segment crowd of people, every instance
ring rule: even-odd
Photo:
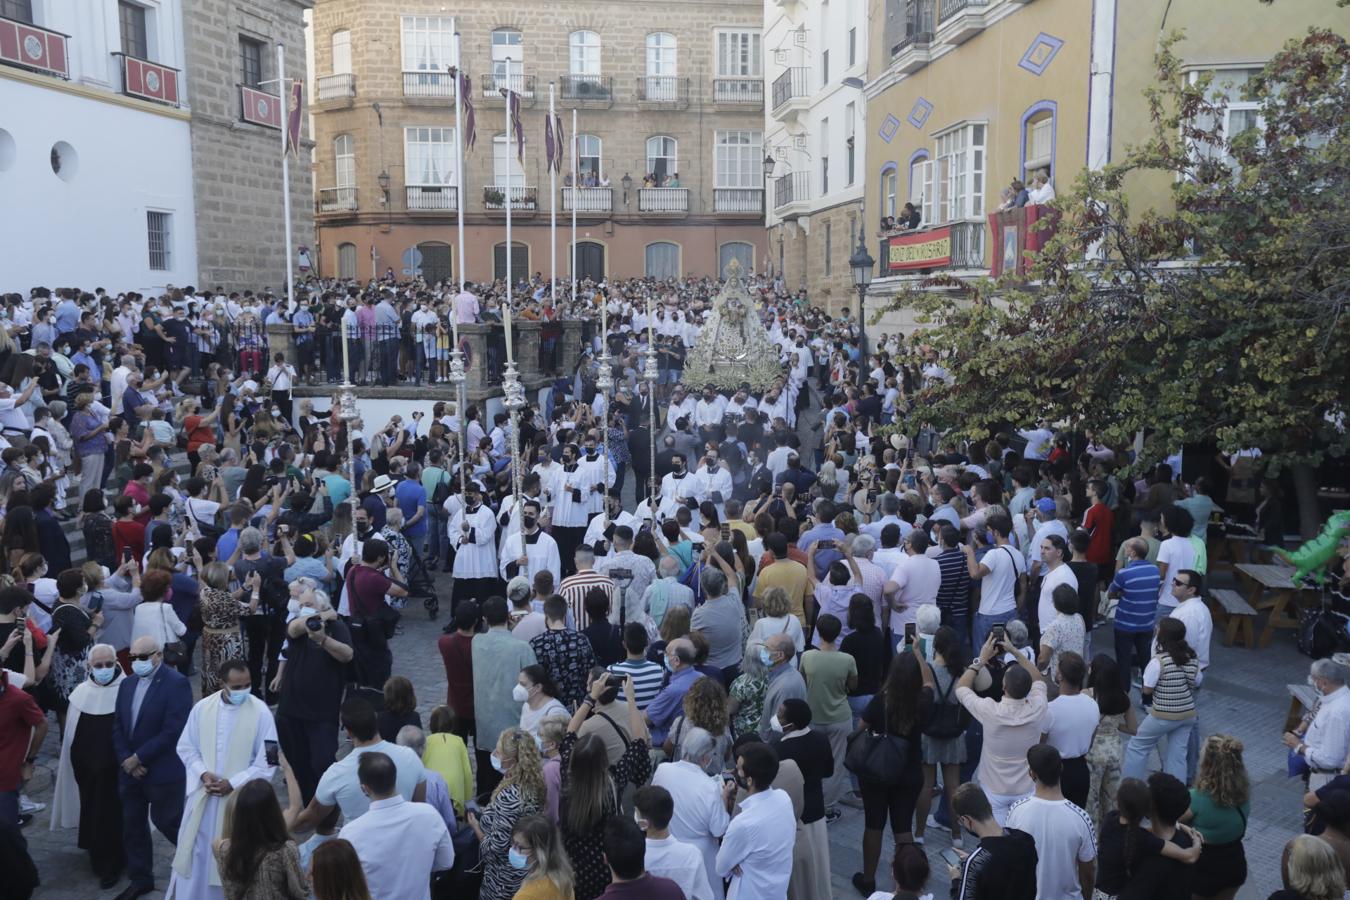
[[[941,864],[957,898],[1232,898],[1247,879],[1243,842],[1253,799],[1240,740],[1200,729],[1211,642],[1206,528],[1215,512],[1279,519],[1269,486],[1259,507],[1242,493],[1251,451],[1187,482],[1175,460],[1131,478],[1132,450],[1038,423],[956,443],[923,422],[921,389],[950,375],[919,339],[887,334],[862,349],[856,319],[829,316],[767,279],[749,278],[768,343],[783,365],[769,386],[685,384],[681,366],[719,292],[716,281],[586,283],[558,309],[537,280],[519,285],[515,315],[596,319],[604,305],[610,327],[518,422],[452,401],[378,425],[291,403],[294,387],[331,369],[342,320],[406,323],[436,344],[357,341],[390,383],[425,378],[449,321],[492,321],[504,288],[309,282],[301,299],[185,289],[154,298],[59,289],[5,297],[0,342],[0,563],[0,845],[9,896],[62,876],[33,865],[24,836],[43,806],[27,799],[37,763],[55,773],[48,825],[77,841],[100,885],[129,900],[163,886],[171,898],[446,898],[763,900],[832,897],[830,828],[852,807],[862,812],[862,864],[851,882],[863,898],[919,898]],[[1350,658],[1315,661],[1309,679],[1321,700],[1284,742],[1309,779],[1308,831],[1287,847],[1280,900],[1341,897],[1350,853]],[[437,643],[448,688],[423,721],[399,633],[413,601],[436,613],[443,596],[449,621]],[[243,318],[294,326],[300,363],[214,340]],[[640,376],[650,326],[662,364],[655,387]],[[151,825],[175,848],[170,868],[156,871]],[[608,353],[614,392],[598,391],[601,349]],[[511,471],[513,433],[525,464],[517,487]]]

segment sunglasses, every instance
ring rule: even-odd
[[[141,654],[130,654],[130,659],[134,661],[144,661],[151,660],[158,655],[158,651]]]
[[[1184,581],[1177,578],[1172,579],[1172,584],[1176,586],[1188,587],[1188,588],[1193,586],[1188,581]]]

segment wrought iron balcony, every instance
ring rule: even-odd
[[[689,79],[676,76],[668,76],[648,75],[638,77],[636,87],[637,101],[641,104],[672,107],[683,107],[689,104]]]
[[[402,72],[404,98],[448,100],[452,102],[455,94],[455,78],[449,72],[430,71]]]
[[[356,97],[356,91],[354,73],[338,73],[317,77],[316,82],[316,99],[321,102],[326,101],[351,99]]]
[[[458,209],[458,188],[452,185],[406,185],[406,208],[410,211],[449,211]]]
[[[713,99],[716,104],[748,108],[762,108],[764,100],[764,87],[762,79],[746,78],[714,78],[713,83]]]
[[[809,188],[810,180],[808,172],[792,172],[774,179],[774,193],[775,209],[779,210],[792,204],[806,202],[809,198]]]
[[[340,187],[324,188],[319,190],[318,211],[322,213],[356,211],[358,207],[357,198],[357,187]]]
[[[673,215],[686,215],[689,210],[689,190],[685,188],[640,188],[638,192],[639,196],[639,212]]]
[[[591,103],[605,105],[610,105],[613,101],[612,77],[599,75],[583,74],[563,74],[560,79],[561,100],[573,103]]]
[[[584,187],[578,188],[564,187],[562,191],[562,207],[564,211],[571,212],[575,206],[577,213],[611,213],[613,204],[613,189],[608,187]]]
[[[787,69],[774,80],[772,87],[772,110],[776,114],[785,108],[791,101],[798,100],[805,101],[809,96],[809,69],[805,67],[792,67]]]
[[[484,186],[483,197],[484,208],[489,211],[505,211],[508,198],[513,212],[519,211],[532,213],[537,210],[537,189],[532,186],[517,185],[513,186],[497,185]]]
[[[535,95],[536,77],[532,74],[514,73],[510,74],[501,73],[482,75],[480,81],[483,99],[490,101],[504,102],[502,90],[510,90],[520,95],[523,100],[533,100]]]

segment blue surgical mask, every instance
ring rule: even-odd
[[[251,695],[251,689],[246,688],[244,689],[230,689],[228,692],[229,698],[229,702],[237,706],[243,705]]]
[[[112,667],[106,668],[97,668],[92,670],[92,678],[97,684],[106,686],[111,683],[116,674],[116,669]]]
[[[529,866],[529,858],[513,846],[508,849],[508,861],[512,868],[518,870],[526,870]]]
[[[771,668],[774,664],[772,655],[768,649],[764,647],[759,647],[759,659],[764,666]]]
[[[133,660],[132,667],[134,674],[142,678],[147,677],[154,671],[155,666],[152,660]]]
[[[495,752],[490,755],[490,761],[493,769],[499,773],[505,774],[505,768],[499,756]]]

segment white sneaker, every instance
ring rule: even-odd
[[[928,828],[940,829],[945,827],[935,819],[934,815],[930,813],[925,821]]]
[[[32,801],[24,794],[20,794],[19,810],[21,814],[33,814],[46,808],[46,803]]]

